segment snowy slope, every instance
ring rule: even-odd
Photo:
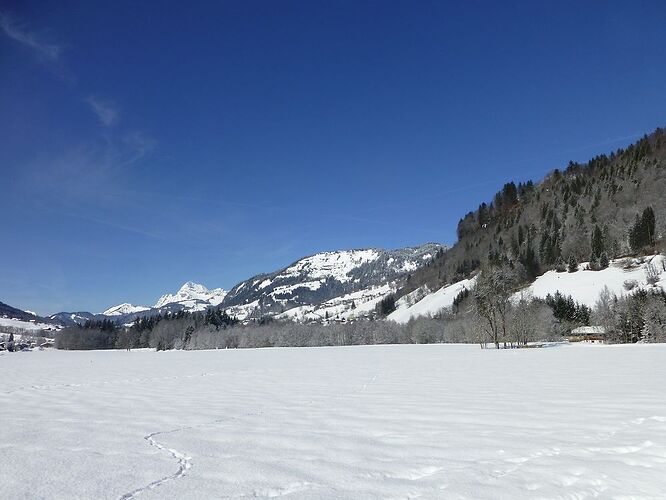
[[[475,278],[463,280],[444,287],[433,293],[426,295],[411,306],[408,299],[414,296],[414,292],[411,294],[400,299],[396,305],[396,311],[390,314],[387,319],[399,323],[406,323],[413,317],[429,316],[441,312],[444,308],[451,307],[456,296],[465,289],[470,290],[474,287]]]
[[[0,317],[0,332],[10,329],[10,330],[17,329],[29,331],[48,330],[54,330],[58,329],[58,326],[50,323],[46,323],[35,320],[30,321],[14,318],[8,318]]]
[[[60,312],[49,317],[50,319],[58,322],[65,326],[84,325],[87,321],[95,319],[96,315],[88,312]]]
[[[381,257],[380,251],[373,249],[367,249],[365,250],[353,250],[333,252],[324,252],[300,260],[277,275],[274,279],[282,279],[292,277],[300,277],[305,276],[310,279],[326,278],[331,278],[343,283],[351,280],[349,273],[363,264],[375,261]],[[269,279],[262,283],[264,287],[271,283]]]
[[[666,287],[666,274],[663,269],[664,257],[659,255],[638,260],[634,259],[621,259],[612,261],[610,266],[604,270],[596,271],[583,270],[588,267],[588,263],[581,263],[578,271],[573,273],[549,271],[539,277],[524,291],[538,298],[544,298],[549,294],[553,295],[558,291],[564,295],[570,295],[578,302],[594,307],[603,288],[607,287],[613,294],[620,296],[631,293],[625,289],[624,282],[635,280],[640,288],[649,288],[646,279],[646,266],[651,262],[660,274],[660,280],[658,286]]]
[[[43,329],[52,330],[60,328],[60,323],[49,318],[40,317],[33,312],[22,310],[4,303],[0,301],[0,331],[9,329],[14,332],[18,330],[34,331]]]
[[[161,297],[153,307],[160,308],[173,303],[180,303],[190,310],[201,310],[209,306],[216,306],[222,302],[227,293],[224,289],[218,288],[210,290],[203,285],[190,282],[185,282],[176,294],[166,294]]]
[[[324,252],[301,259],[281,270],[272,273],[259,275],[238,284],[229,293],[221,304],[224,309],[242,319],[252,316],[257,317],[268,315],[300,321],[324,320],[328,312],[329,317],[349,318],[368,314],[379,300],[394,291],[408,273],[426,264],[444,246],[430,243],[425,245],[395,250],[367,249]]]
[[[182,499],[237,498],[359,499],[398,498],[457,499],[503,499],[664,498],[666,482],[666,345],[576,346],[501,351],[451,345],[356,346],[352,347],[194,351],[40,351],[0,355],[0,421],[3,425],[0,453],[0,498]]]
[[[129,303],[124,303],[111,307],[100,314],[107,316],[122,316],[135,313],[146,311],[150,309],[150,308],[143,306],[135,306]]]
[[[286,319],[303,322],[327,320],[366,318],[371,316],[378,302],[388,295],[395,292],[395,287],[390,284],[386,284],[381,286],[368,288],[333,298],[319,304],[294,307],[281,314],[277,315],[275,319]]]
[[[578,302],[594,307],[604,287],[608,287],[610,292],[618,296],[627,295],[639,288],[646,289],[652,287],[646,281],[646,267],[651,263],[660,275],[656,286],[666,288],[666,272],[664,268],[666,257],[659,255],[636,259],[629,258],[613,260],[608,268],[598,271],[587,270],[589,263],[584,262],[579,265],[579,270],[573,273],[549,271],[538,277],[532,284],[514,295],[516,300],[525,295],[543,299],[558,292],[566,296],[570,295]],[[453,300],[463,288],[472,290],[476,278],[471,278],[446,286],[433,293],[419,289],[397,301],[395,311],[389,315],[387,319],[405,324],[411,318],[432,315],[453,304]],[[637,282],[633,291],[626,290],[625,282]]]

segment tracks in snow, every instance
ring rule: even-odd
[[[156,436],[165,435],[213,425],[226,422],[237,420],[237,417],[228,417],[204,423],[187,426],[182,426],[171,430],[154,432],[145,436],[144,439],[152,446],[162,451],[167,452],[178,461],[178,469],[175,473],[165,476],[146,485],[135,489],[120,496],[118,500],[129,500],[135,498],[144,492],[157,488],[163,484],[180,478],[186,475],[187,471],[193,467],[192,458],[184,453],[166,446],[155,439]],[[306,489],[310,486],[310,483],[305,482],[301,483],[292,483],[282,488],[265,490],[255,492],[254,496],[281,496]],[[371,385],[375,383],[380,374],[374,374],[367,382],[357,389],[352,391],[344,391],[330,399],[336,400],[346,396],[357,394],[365,391]],[[264,409],[260,409],[259,411],[245,414],[244,416],[258,416],[264,414]],[[217,375],[217,373],[209,374],[205,373],[200,376]],[[312,400],[309,405],[313,404]]]
[[[160,450],[168,453],[178,461],[178,470],[174,473],[153,481],[146,485],[133,490],[120,496],[118,500],[129,500],[137,497],[142,493],[156,488],[166,483],[180,478],[186,475],[187,471],[193,467],[192,458],[183,452],[168,447],[155,439],[156,436],[171,434],[213,425],[236,420],[236,417],[227,417],[199,424],[184,426],[165,431],[158,431],[147,435],[142,438],[152,446]],[[255,416],[262,415],[263,411],[260,410],[253,413],[249,413],[243,416]]]
[[[193,427],[183,427],[167,431],[155,432],[143,437],[152,446],[162,451],[166,451],[178,461],[178,470],[173,474],[165,476],[146,485],[124,494],[118,500],[127,500],[132,499],[144,492],[155,488],[167,482],[183,477],[186,473],[193,465],[190,457],[183,453],[177,450],[169,448],[156,440],[155,436],[173,433],[185,430]]]

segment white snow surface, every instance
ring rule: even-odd
[[[12,318],[0,317],[0,332],[2,329],[2,327],[8,327],[17,328],[34,331],[39,330],[56,330],[60,328],[55,325],[45,323],[41,323],[34,320],[28,321],[20,320],[22,319]]]
[[[641,262],[634,259],[626,259],[614,260],[608,268],[598,271],[585,270],[590,265],[586,262],[579,264],[579,270],[574,273],[549,271],[537,278],[531,285],[521,292],[539,298],[544,298],[549,294],[554,295],[557,291],[566,296],[571,295],[575,301],[582,303],[590,307],[594,307],[602,290],[606,287],[614,294],[618,296],[626,295],[632,292],[625,289],[624,282],[635,280],[638,288],[650,288],[646,280],[646,267],[650,262],[660,274],[660,279],[656,286],[666,287],[666,274],[663,270],[662,264],[665,259],[661,254],[644,258]],[[631,263],[633,268],[628,270],[623,269]]]
[[[276,319],[286,319],[300,321],[317,321],[324,320],[328,312],[329,319],[351,319],[366,316],[373,312],[378,302],[391,293],[395,292],[395,288],[394,284],[386,284],[378,287],[372,287],[360,290],[336,297],[316,305],[307,305],[294,307],[276,316]]]
[[[125,303],[113,306],[101,313],[106,316],[119,316],[149,310],[150,308],[143,306],[135,306],[129,303]]]
[[[285,497],[301,499],[452,498],[486,499],[577,498],[664,498],[666,477],[666,345],[578,346],[513,350],[482,350],[477,346],[411,345],[398,346],[154,352],[150,350],[124,351],[0,353],[0,421],[3,425],[0,447],[0,498],[105,499]]]
[[[578,302],[594,307],[604,287],[608,287],[611,292],[619,297],[631,293],[639,288],[648,289],[654,285],[647,284],[646,268],[651,263],[659,274],[659,280],[654,286],[666,288],[666,274],[664,270],[665,256],[657,255],[638,259],[628,258],[613,260],[608,268],[598,271],[590,271],[588,262],[580,263],[578,271],[572,273],[549,271],[540,276],[530,285],[514,295],[514,301],[523,296],[531,296],[537,298],[545,298],[548,294],[553,295],[558,291],[565,296],[571,296]],[[476,278],[463,280],[444,287],[433,293],[427,293],[410,307],[408,299],[423,295],[424,291],[418,290],[400,299],[396,304],[397,308],[387,319],[406,324],[412,317],[432,315],[453,304],[453,300],[463,288],[472,289]],[[629,292],[625,287],[626,281],[636,281],[636,288]]]
[[[220,304],[228,293],[221,288],[217,288],[210,290],[203,285],[191,282],[185,282],[176,294],[165,294],[155,303],[154,308],[159,308],[172,303],[180,303],[189,308],[194,308],[198,302],[204,302],[213,306]],[[205,307],[197,309],[205,309]]]
[[[351,279],[348,275],[352,270],[366,263],[371,262],[379,258],[380,254],[377,250],[371,249],[363,250],[351,250],[332,252],[323,252],[300,260],[285,270],[275,278],[284,278],[304,275],[312,279],[324,278],[331,277],[341,282],[347,282]]]
[[[397,309],[386,318],[399,323],[407,323],[411,318],[416,317],[433,315],[443,310],[444,308],[451,307],[456,296],[465,289],[471,290],[475,282],[475,278],[467,279],[442,287],[437,291],[427,295],[417,302],[410,306],[406,301],[402,300],[397,304]]]

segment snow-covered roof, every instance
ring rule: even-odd
[[[597,335],[605,333],[605,328],[602,326],[583,326],[573,329],[571,333],[575,335]]]

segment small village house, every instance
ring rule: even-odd
[[[605,329],[601,326],[581,326],[573,329],[567,339],[570,342],[579,342],[597,344],[603,344],[605,341]]]

